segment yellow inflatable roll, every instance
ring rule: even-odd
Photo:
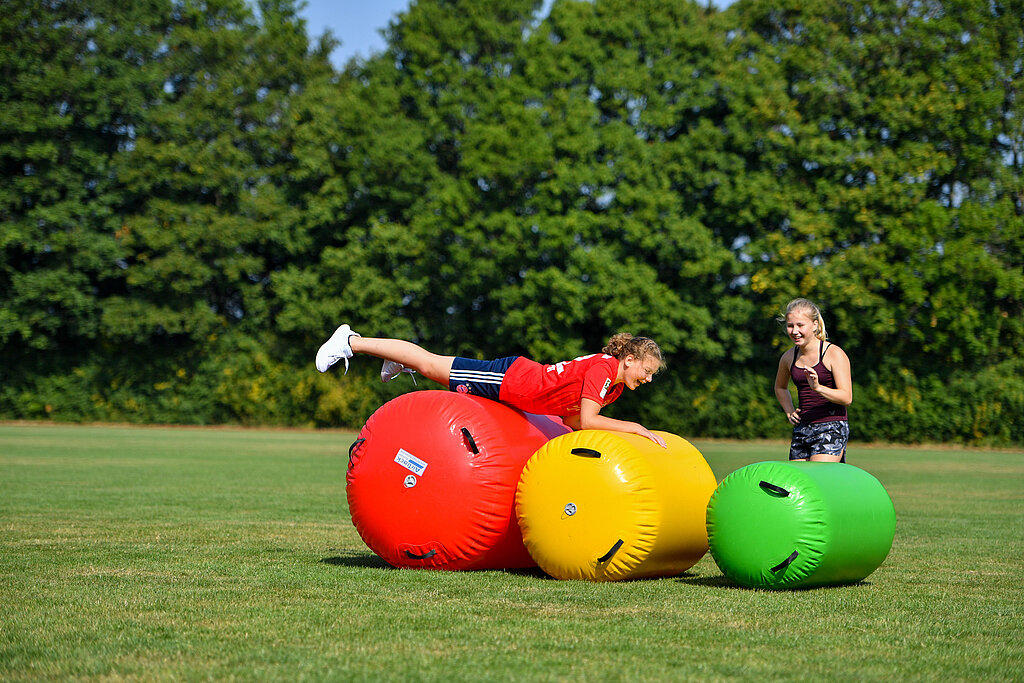
[[[718,482],[702,454],[686,440],[671,433],[657,432],[667,443],[666,449],[639,435],[595,430],[583,430],[556,437],[537,450],[525,465],[516,494],[516,511],[526,548],[539,567],[554,578],[605,581],[676,575],[694,565],[707,551],[706,508]]]

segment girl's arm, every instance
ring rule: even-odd
[[[664,439],[650,431],[638,423],[620,420],[600,415],[601,405],[597,402],[584,397],[581,401],[581,411],[578,417],[580,429],[596,429],[637,434],[653,441],[663,447],[667,446]]]
[[[799,410],[794,408],[792,398],[788,388],[789,382],[791,377],[790,372],[790,366],[787,357],[789,350],[781,356],[776,376],[774,389],[776,397],[790,423],[796,425],[799,421]]]
[[[836,388],[834,389],[819,384],[817,374],[812,370],[808,370],[808,377],[811,388],[816,391],[829,401],[840,405],[849,406],[852,402],[852,384],[850,362],[846,353],[835,344],[828,348],[834,351],[829,369],[833,376]]]

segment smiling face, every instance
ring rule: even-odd
[[[635,390],[639,385],[651,382],[653,377],[661,367],[661,361],[650,355],[642,359],[638,359],[632,355],[627,355],[620,363],[620,373],[625,386],[631,390]]]
[[[797,347],[804,347],[816,339],[817,325],[810,316],[808,311],[804,309],[795,309],[786,315],[786,328],[787,334]]]

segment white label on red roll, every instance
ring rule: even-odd
[[[400,448],[394,460],[395,462],[411,471],[415,474],[421,477],[428,464],[405,450]]]

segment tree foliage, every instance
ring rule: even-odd
[[[1024,342],[1024,103],[1024,9],[1019,2],[785,1],[741,0],[723,11],[676,0],[555,0],[545,16],[539,0],[418,0],[389,25],[385,52],[335,70],[327,60],[335,41],[328,33],[311,43],[292,0],[149,0],[126,5],[99,0],[10,1],[0,19],[0,167],[0,348],[3,354],[0,415],[35,418],[356,426],[396,390],[374,382],[375,369],[357,361],[344,381],[314,373],[310,355],[337,323],[348,320],[365,334],[405,337],[444,353],[484,357],[521,353],[549,362],[596,350],[622,328],[657,338],[669,355],[669,369],[651,388],[617,402],[614,411],[687,436],[782,437],[787,431],[770,387],[784,338],[774,320],[788,299],[805,295],[823,304],[830,331],[852,358],[855,384],[854,438],[1019,443],[1024,416],[1020,357]]]

